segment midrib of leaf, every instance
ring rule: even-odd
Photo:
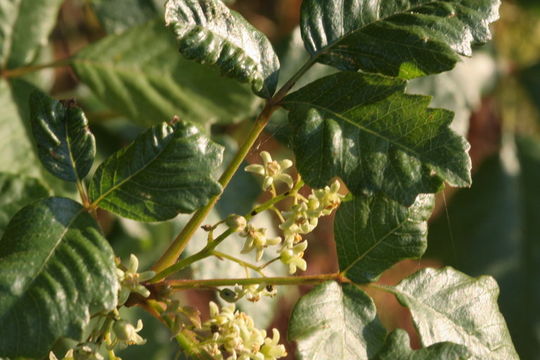
[[[337,43],[357,33],[363,31],[367,27],[379,22],[383,22],[389,19],[394,16],[407,14],[411,12],[420,7],[432,4],[436,4],[442,1],[430,1],[421,4],[421,5],[409,8],[404,9],[398,12],[392,14],[385,17],[379,17],[374,21],[347,33],[344,31],[344,35],[317,51],[316,55],[320,55],[325,53]],[[377,16],[380,12],[379,6],[377,10]],[[417,14],[422,16],[428,16],[425,14]],[[386,39],[384,40],[388,42],[392,42]],[[380,0],[379,3],[380,6],[380,2],[385,0]],[[343,30],[344,30],[344,26],[342,26]],[[400,42],[395,44],[401,44]],[[344,14],[344,9],[342,11]]]
[[[167,140],[161,151],[157,152],[155,156],[143,166],[125,179],[121,181],[103,194],[91,203],[90,207],[94,208],[98,206],[101,201],[112,192],[116,190],[120,187],[125,183],[130,180],[144,170],[149,166],[155,161],[156,161],[161,154],[167,150],[169,145],[172,140]],[[174,131],[170,134],[173,139],[176,132]],[[100,190],[101,188],[101,179],[100,181]]]
[[[33,284],[37,278],[42,272],[49,260],[53,255],[64,238],[65,234],[70,230],[71,226],[76,220],[84,210],[82,208],[77,211],[69,222],[64,228],[63,232],[61,234],[58,238],[58,240],[51,249],[49,253],[40,266],[39,270],[35,273],[31,280],[29,281],[27,286],[22,293],[26,293],[27,291]]]
[[[422,156],[415,151],[382,135],[351,120],[346,117],[331,110],[322,106],[312,103],[301,101],[287,101],[283,103],[285,103],[305,105],[309,107],[318,109],[326,112],[356,127],[360,130],[377,137],[410,153],[419,158]],[[378,120],[390,115],[398,109],[387,113],[383,116],[377,119]],[[349,109],[349,111],[353,109]]]
[[[8,62],[11,55],[12,50],[13,38],[13,29],[15,29],[18,22],[20,18],[20,12],[21,4],[23,0],[18,0],[18,3],[15,5],[16,13],[14,16],[15,20],[12,25],[10,29],[11,30],[12,30],[7,39],[5,46],[7,45],[6,49],[5,56],[2,62],[2,68],[6,68],[6,66]]]
[[[442,313],[437,309],[424,304],[424,303],[417,300],[413,297],[407,293],[399,290],[394,287],[374,284],[370,284],[370,286],[392,293],[396,295],[400,295],[405,296],[415,304],[421,308],[425,310],[426,309],[431,313],[435,313],[454,325],[457,328],[461,330],[465,333],[471,338],[475,339],[475,344],[480,345],[485,351],[490,352],[494,351],[481,342],[476,334],[471,334],[468,329],[465,328],[446,315],[447,314]],[[466,282],[460,282],[460,283],[450,287],[445,287],[444,290],[446,291],[463,286],[465,284],[471,284],[475,282],[474,279]],[[442,291],[439,291],[433,295],[438,294]],[[452,309],[453,312],[456,309]],[[491,323],[490,326],[494,326]],[[413,310],[409,309],[411,312]],[[422,339],[422,344],[424,344]],[[464,306],[468,304],[464,304]],[[421,338],[422,336],[419,334]]]
[[[72,155],[72,150],[70,138],[68,130],[67,118],[65,117],[64,117],[66,121],[64,121],[64,127],[66,135],[66,140],[68,148],[69,157],[73,167],[74,175],[75,173],[76,182],[79,183],[80,181],[79,175],[77,169],[77,165],[75,160]]]
[[[406,220],[402,222],[394,228],[390,230],[385,234],[370,247],[353,261],[353,262],[342,271],[343,274],[345,274],[352,268],[360,261],[366,257],[369,253],[381,244],[384,240],[390,236],[396,231],[402,227],[407,221],[408,223],[408,219],[406,219]]]

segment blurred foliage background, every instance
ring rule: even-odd
[[[494,26],[494,41],[481,49],[451,72],[410,82],[409,92],[433,95],[432,105],[455,110],[454,130],[467,137],[471,145],[474,182],[472,188],[461,190],[448,188],[438,196],[437,208],[431,220],[428,252],[421,261],[405,261],[390,269],[379,281],[393,284],[423,266],[451,265],[473,276],[488,274],[496,278],[501,286],[500,304],[521,359],[540,359],[540,2],[536,0],[503,0],[501,18]],[[11,81],[10,92],[24,95],[26,83],[40,87],[58,98],[74,98],[85,110],[97,139],[101,159],[128,143],[146,126],[167,120],[176,114],[196,122],[226,146],[228,155],[233,153],[261,103],[246,87],[181,58],[176,49],[174,38],[162,23],[163,0],[65,0],[61,6],[51,40],[26,68],[53,62],[54,67],[28,73],[6,72],[0,86],[0,133],[5,140],[2,149],[9,148],[13,129],[11,112],[25,118],[25,103],[7,102],[4,81]],[[297,29],[301,0],[237,0],[228,3],[269,36],[281,55],[283,79],[301,65],[306,56]],[[100,221],[118,255],[125,259],[132,253],[137,254],[143,266],[148,266],[157,258],[184,223],[185,217],[161,224],[141,224],[117,218],[102,211]],[[165,360],[180,356],[167,331],[157,322],[141,311],[132,311],[129,316],[143,317],[146,326],[142,334],[149,342],[120,354],[124,359]],[[278,327],[284,334],[292,307],[299,295],[308,289],[287,288],[277,299],[242,305],[243,309],[255,317],[258,326]],[[333,272],[337,267],[331,219],[324,218],[312,236],[307,257],[309,274]],[[245,213],[260,196],[257,182],[248,174],[238,174],[212,216],[216,218],[234,212]],[[256,161],[258,151],[269,150],[279,157],[292,156],[287,149],[287,124],[283,113],[279,111],[247,160]],[[409,315],[392,297],[374,293],[378,305],[388,307],[382,320],[388,328],[402,327],[408,329],[417,346]],[[191,270],[198,277],[233,277],[238,270],[215,261]],[[74,196],[74,190],[39,172],[37,162],[24,167],[19,161],[20,172],[39,177],[50,183],[57,194]],[[214,294],[206,291],[181,293],[183,299],[205,311]],[[318,64],[307,75],[308,79],[319,78],[333,70]],[[295,353],[293,344],[287,344],[290,355]],[[5,161],[2,170],[16,166]],[[69,58],[73,65],[68,68],[63,60]],[[272,224],[272,218],[262,220]]]

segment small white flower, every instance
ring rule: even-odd
[[[273,335],[272,339],[266,337],[264,344],[261,349],[260,353],[265,356],[261,359],[268,360],[274,360],[283,357],[287,356],[287,353],[283,344],[279,344],[280,336],[279,331],[275,328],[271,331],[273,331]]]
[[[266,190],[272,185],[278,182],[285,183],[290,188],[292,188],[294,183],[292,177],[284,172],[286,170],[290,168],[293,164],[291,160],[287,159],[279,161],[275,161],[268,152],[264,151],[260,153],[260,155],[263,161],[263,165],[257,164],[248,165],[244,170],[264,177],[261,189]]]
[[[284,231],[284,235],[287,237],[293,234],[305,234],[309,233],[314,230],[318,223],[318,217],[310,216],[308,206],[304,201],[292,207],[291,211],[283,212],[284,219],[285,217],[285,222],[280,225],[280,229]]]
[[[317,207],[311,209],[312,214],[318,216],[318,217],[322,216],[329,215],[340,205],[342,200],[346,196],[339,194],[340,185],[339,181],[335,180],[331,185],[326,187],[322,189],[315,190],[311,196],[310,194],[309,201],[313,204],[318,203]]]
[[[256,251],[256,261],[260,261],[264,253],[264,249],[270,246],[274,246],[281,243],[281,237],[267,238],[266,233],[267,229],[263,228],[256,228],[252,225],[248,224],[245,229],[241,236],[246,238],[244,245],[240,253],[248,253],[255,249]]]
[[[138,273],[139,262],[137,257],[131,253],[128,264],[125,271],[117,267],[117,275],[120,283],[119,302],[120,305],[126,302],[131,292],[137,293],[146,298],[150,295],[150,291],[140,283],[150,280],[155,276],[155,272],[151,271],[147,271],[140,273]]]
[[[281,260],[284,264],[289,265],[289,273],[294,274],[298,268],[305,272],[307,267],[307,263],[303,258],[304,252],[307,248],[307,241],[303,241],[295,245],[291,248],[289,247],[285,247],[281,250],[280,257]]]
[[[131,345],[142,345],[146,343],[146,340],[137,333],[142,330],[143,324],[141,320],[138,320],[136,328],[130,323],[122,319],[115,322],[113,326],[113,330],[114,338],[111,346],[116,346],[125,347]]]

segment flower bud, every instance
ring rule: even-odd
[[[236,232],[240,232],[244,230],[247,224],[247,223],[246,219],[242,216],[234,214],[228,216],[226,220],[226,224],[232,231]]]

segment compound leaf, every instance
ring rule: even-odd
[[[49,195],[49,191],[36,179],[17,174],[13,174],[2,172],[0,172],[0,238],[13,215],[19,210],[33,201]]]
[[[289,119],[292,127],[291,141],[297,158],[297,167],[308,184],[315,188],[324,187],[335,176],[341,177],[354,195],[380,193],[407,206],[412,205],[418,194],[437,192],[444,180],[454,186],[468,186],[470,182],[470,159],[467,153],[469,146],[465,139],[452,132],[449,127],[453,114],[445,110],[428,108],[430,97],[404,94],[405,82],[401,80],[377,75],[348,72],[341,72],[313,82],[284,99],[283,106],[290,111]]]
[[[423,194],[418,196],[414,204],[408,208],[394,201],[379,195],[369,196],[359,195],[351,201],[342,204],[336,214],[335,221],[335,233],[340,269],[346,272],[348,278],[358,283],[375,281],[383,271],[389,268],[399,261],[408,258],[418,258],[423,255],[427,247],[427,222],[433,209],[434,195]]]
[[[226,75],[251,84],[253,91],[258,95],[264,98],[270,98],[275,91],[277,85],[279,68],[279,61],[268,38],[250,24],[238,13],[229,9],[226,5],[219,0],[168,0],[166,7],[165,18],[168,25],[173,25],[179,42],[180,52],[188,58],[204,64],[215,65]]]
[[[117,299],[118,284],[113,252],[108,243],[101,234],[95,221],[77,202],[64,198],[48,198],[32,204],[19,211],[8,225],[0,243],[0,334],[0,356],[13,357],[44,357],[57,338],[64,337],[82,340],[83,330],[94,313],[115,309]]]
[[[153,126],[178,115],[182,118],[205,125],[216,123],[228,123],[243,120],[251,115],[256,106],[257,100],[248,87],[233,80],[220,76],[217,71],[184,58],[177,53],[175,35],[159,21],[152,21],[147,24],[135,27],[119,35],[109,36],[98,42],[91,44],[78,53],[73,60],[72,65],[81,81],[90,87],[97,97],[116,112],[143,126]]]
[[[385,346],[375,358],[374,360],[454,360],[467,360],[472,357],[465,346],[456,344],[449,342],[443,342],[435,344],[425,348],[414,351],[410,347],[410,341],[407,332],[401,329],[397,329],[388,336]]]
[[[466,346],[472,355],[471,359],[484,359],[503,360],[520,359],[515,351],[504,319],[499,310],[497,303],[499,289],[494,279],[488,276],[472,278],[449,267],[439,269],[424,269],[403,280],[398,286],[389,290],[395,294],[400,303],[410,309],[415,326],[420,336],[422,344],[426,346],[447,341]]]
[[[29,64],[36,58],[41,47],[46,44],[49,34],[52,30],[56,22],[57,13],[63,0],[4,0],[0,5],[0,69],[10,68],[11,69]]]
[[[489,24],[497,19],[500,0],[383,0],[379,1],[367,0],[337,0],[329,1],[305,0],[302,4],[302,14],[301,18],[302,34],[307,50],[320,62],[337,67],[342,70],[375,72],[407,79],[450,70],[459,59],[458,54],[471,56],[471,44],[484,43],[490,39]]]
[[[361,290],[354,286],[349,284],[342,286],[335,282],[326,282],[316,287],[309,293],[301,298],[295,307],[289,325],[289,339],[297,342],[300,359],[318,360],[327,359],[354,360],[368,359],[375,355],[383,345],[386,332],[376,317],[376,308],[371,298]]]
[[[139,221],[161,221],[171,219],[179,213],[189,213],[205,205],[211,197],[220,193],[221,187],[215,178],[214,174],[221,164],[223,148],[209,140],[197,127],[184,121],[172,124],[164,123],[150,128],[138,137],[133,143],[109,157],[96,171],[89,188],[89,194],[94,206],[98,206],[122,216]]]
[[[34,91],[30,98],[31,120],[32,130],[37,146],[39,158],[46,169],[54,175],[64,180],[74,182],[81,180],[87,175],[93,163],[96,152],[95,139],[89,128],[87,120],[82,110],[69,102],[64,102],[53,99],[39,91]]]

